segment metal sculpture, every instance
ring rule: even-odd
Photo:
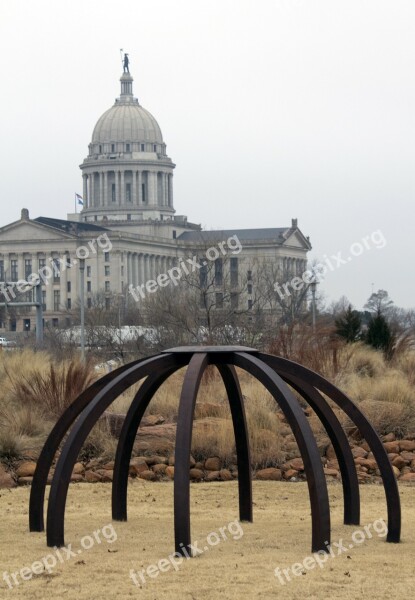
[[[122,426],[116,452],[112,490],[112,516],[114,520],[127,521],[127,492],[129,465],[136,435],[142,418],[152,398],[160,386],[177,370],[187,365],[179,402],[175,449],[174,504],[175,551],[181,554],[191,543],[190,520],[190,486],[189,469],[194,409],[201,379],[207,365],[216,365],[223,380],[230,406],[234,432],[238,467],[239,513],[241,521],[252,521],[252,487],[250,455],[244,405],[235,366],[257,378],[272,395],[282,411],[293,432],[303,460],[310,498],[312,526],[312,551],[326,551],[330,540],[330,512],[326,481],[315,439],[305,414],[290,388],[294,389],[313,409],[325,428],[335,450],[342,478],[344,505],[344,523],[358,525],[360,517],[359,487],[353,456],[346,436],[335,414],[323,394],[345,412],[366,440],[377,462],[385,490],[388,516],[388,542],[399,542],[401,521],[400,503],[396,479],[386,452],[380,439],[368,420],[350,399],[322,376],[294,362],[244,347],[232,346],[197,346],[173,348],[157,355],[127,364],[101,378],[84,391],[64,412],[52,430],[40,454],[32,484],[29,508],[29,531],[44,531],[43,515],[45,491],[49,470],[64,437],[69,432],[58,459],[52,481],[47,510],[47,544],[51,547],[64,545],[64,519],[67,494],[72,471],[80,450],[92,428],[111,403],[124,391],[142,379],[146,378],[133,399]]]

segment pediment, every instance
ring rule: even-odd
[[[300,248],[306,250],[311,250],[311,245],[308,239],[304,237],[299,229],[296,229],[290,232],[289,232],[282,246],[289,246],[295,248]]]
[[[71,235],[65,232],[61,232],[51,227],[28,220],[22,220],[5,226],[0,229],[0,242],[22,242],[48,240],[54,240],[71,239],[76,236]]]

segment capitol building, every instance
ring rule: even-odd
[[[231,258],[232,277],[235,290],[242,281],[249,281],[237,303],[250,308],[255,290],[255,265],[262,261],[281,266],[281,272],[300,274],[305,270],[310,243],[298,228],[297,220],[279,227],[206,231],[185,216],[176,214],[173,189],[173,173],[176,166],[168,154],[160,126],[152,114],[140,104],[133,91],[133,77],[126,71],[120,78],[120,95],[115,102],[98,120],[94,128],[86,157],[80,166],[83,181],[82,210],[76,214],[69,214],[67,220],[44,216],[33,217],[22,207],[19,219],[0,228],[0,301],[10,303],[29,297],[22,282],[29,280],[32,273],[49,273],[42,286],[43,318],[49,326],[66,327],[78,319],[80,289],[79,258],[85,258],[85,303],[87,308],[92,306],[94,295],[103,293],[108,309],[115,298],[123,297],[126,303],[140,301],[142,295],[133,290],[145,289],[146,284],[169,272],[187,257],[197,254],[202,246],[208,248],[230,239],[238,240],[240,251]],[[6,308],[1,311],[0,326],[2,331],[27,331],[35,328],[35,310],[30,308],[20,312]],[[218,276],[216,293],[220,295],[223,278]],[[64,263],[68,268],[57,268]]]

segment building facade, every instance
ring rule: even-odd
[[[233,256],[230,266],[234,282],[249,278],[254,282],[253,266],[265,262],[278,267],[281,273],[296,275],[305,271],[310,242],[299,230],[296,219],[286,227],[214,231],[203,231],[199,225],[189,222],[186,216],[176,215],[173,199],[173,172],[175,165],[167,153],[161,130],[155,118],[141,105],[133,93],[133,78],[128,72],[121,76],[121,92],[114,105],[99,118],[93,132],[87,156],[80,166],[83,180],[83,208],[79,214],[69,214],[67,220],[44,217],[31,218],[26,208],[21,210],[20,220],[0,227],[0,300],[5,304],[0,317],[2,330],[26,331],[33,329],[35,322],[34,309],[15,310],[14,301],[29,300],[34,296],[25,283],[41,276],[44,319],[51,326],[68,326],[75,320],[79,308],[81,259],[85,260],[85,294],[87,307],[92,305],[94,294],[102,294],[108,309],[117,297],[127,303],[140,301],[142,294],[134,291],[161,277],[182,265],[185,258],[231,239],[238,240],[241,250]],[[253,284],[248,282],[240,301],[250,305]],[[222,281],[218,278],[218,295]]]

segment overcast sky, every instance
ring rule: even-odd
[[[19,219],[21,207],[28,207],[31,217],[42,215],[63,218],[73,210],[75,192],[83,193],[79,164],[85,159],[94,124],[119,94],[120,47],[130,54],[135,96],[159,121],[169,154],[175,163],[174,198],[176,212],[207,228],[287,227],[294,216],[314,246],[310,257],[324,262],[331,255],[333,268],[320,287],[331,301],[345,294],[359,309],[373,290],[386,289],[398,306],[415,307],[414,254],[413,250],[415,173],[415,1],[394,0],[155,0],[114,1],[102,0],[2,0],[0,5],[1,129],[0,226]]]

